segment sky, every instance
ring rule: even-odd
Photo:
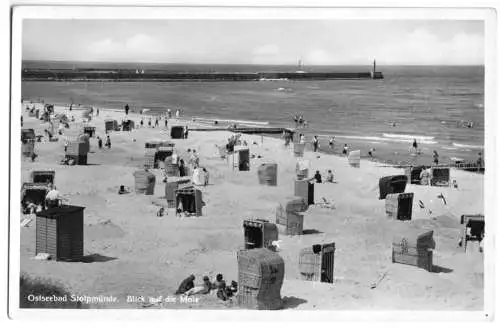
[[[219,64],[258,64],[287,65],[296,64],[300,58],[305,65],[367,65],[375,59],[379,65],[484,65],[484,21],[467,20],[280,20],[88,20],[41,20],[27,19],[23,21],[22,45],[23,60],[105,61],[110,62],[151,62]]]

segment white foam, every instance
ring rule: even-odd
[[[197,121],[208,121],[212,122],[216,121],[221,122],[226,122],[243,124],[248,125],[269,125],[269,122],[261,121],[250,121],[236,120],[226,119],[214,118],[196,117],[192,117]]]
[[[485,146],[477,145],[471,145],[455,143],[451,143],[454,144],[452,145],[458,148],[462,148],[475,149],[483,149],[484,147]]]
[[[414,139],[400,139],[383,137],[369,136],[337,136],[334,138],[339,139],[346,139],[363,140],[379,142],[390,142],[407,143],[412,142],[410,141]],[[424,144],[435,144],[439,143],[437,141],[429,140],[420,140],[419,143]],[[329,138],[331,136],[329,135],[319,135],[317,136]]]
[[[410,140],[416,139],[417,140],[431,140],[435,138],[432,136],[427,136],[409,135],[403,135],[395,134],[383,133],[383,136],[387,138],[401,139]]]

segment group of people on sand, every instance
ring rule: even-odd
[[[61,195],[61,194],[53,183],[48,183],[48,191],[43,202],[25,201],[23,204],[23,212],[26,214],[33,214],[49,209],[57,207],[61,207],[63,205],[63,201],[67,201],[67,199]]]
[[[182,295],[189,296],[199,294],[205,295],[208,294],[215,293],[218,299],[225,301],[229,300],[232,297],[236,296],[238,292],[238,286],[237,282],[233,280],[230,285],[227,285],[224,279],[222,274],[218,273],[215,279],[212,283],[207,275],[203,277],[203,282],[199,285],[195,287],[195,276],[196,275],[192,274],[183,280],[174,295]]]

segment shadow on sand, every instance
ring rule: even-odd
[[[291,296],[293,297],[284,297],[283,300],[283,309],[288,309],[295,308],[302,304],[307,303],[308,302],[304,299],[299,298],[295,297]]]
[[[112,261],[118,259],[115,257],[110,257],[96,253],[93,253],[95,254],[86,255],[82,258],[81,262],[85,263],[104,262]]]
[[[303,231],[303,235],[318,234],[324,233],[323,232],[316,229],[304,229]]]
[[[437,273],[449,273],[453,272],[453,270],[448,268],[443,267],[435,265],[432,266],[432,271],[430,272]]]

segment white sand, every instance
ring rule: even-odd
[[[257,136],[242,136],[250,143],[251,153],[263,156],[251,160],[251,172],[232,172],[224,160],[220,159],[215,144],[222,144],[231,134],[227,132],[190,132],[188,140],[174,140],[177,150],[196,149],[200,156],[200,163],[210,171],[210,186],[202,187],[205,205],[202,217],[182,219],[174,216],[171,209],[163,219],[156,217],[157,204],[165,204],[164,189],[159,170],[153,170],[157,176],[154,196],[116,194],[121,184],[133,189],[134,181],[132,173],[142,165],[145,141],[152,139],[171,139],[161,120],[159,128],[146,128],[125,132],[111,132],[112,148],[98,150],[96,138],[91,139],[91,151],[88,155],[89,166],[62,166],[58,164],[64,153],[64,141],[36,143],[36,151],[39,156],[34,164],[24,159],[22,167],[22,179],[27,182],[32,169],[56,169],[56,187],[75,205],[85,206],[85,254],[98,254],[116,259],[110,261],[89,263],[40,262],[32,259],[35,254],[35,224],[21,230],[21,270],[33,275],[48,277],[61,282],[77,295],[112,295],[121,299],[121,303],[107,307],[137,307],[124,301],[127,295],[159,296],[173,295],[181,280],[193,272],[199,284],[203,275],[224,274],[226,281],[237,280],[236,251],[243,246],[243,218],[260,217],[274,222],[275,207],[282,199],[293,195],[296,160],[291,149],[286,149],[279,140]],[[328,168],[333,170],[338,184],[320,184],[315,186],[315,199],[326,198],[335,204],[334,210],[311,206],[305,215],[304,229],[315,229],[321,232],[292,237],[280,235],[282,241],[280,254],[285,260],[285,281],[281,290],[287,309],[393,310],[480,310],[483,306],[483,254],[457,248],[457,242],[462,230],[458,216],[468,213],[483,213],[483,175],[453,170],[452,177],[459,183],[459,189],[407,185],[407,192],[415,192],[412,225],[432,229],[437,243],[433,264],[444,268],[442,273],[432,273],[414,267],[391,263],[392,234],[411,224],[385,218],[385,201],[378,199],[378,179],[384,175],[403,174],[403,170],[362,161],[360,168],[350,168],[346,158],[307,152],[305,158],[311,160],[311,168],[325,173]],[[335,285],[300,281],[298,266],[299,249],[322,242],[335,242]],[[278,187],[259,186],[256,169],[259,164],[267,161],[278,162]],[[101,110],[100,115],[92,121],[99,136],[104,137],[104,119],[110,117],[120,119],[124,113]],[[205,295],[192,308],[222,308],[229,306],[212,295]],[[41,135],[47,125],[27,116],[24,110],[24,128],[32,127]],[[432,212],[432,218],[446,214],[452,217],[433,219],[417,205],[420,199]],[[388,275],[375,290],[369,287],[385,271]],[[73,124],[64,134],[76,136],[81,130]],[[447,206],[436,196],[441,193],[446,197]],[[172,304],[165,307],[188,307],[183,304]],[[98,224],[103,220],[111,220],[109,225]],[[74,110],[75,118],[80,119],[80,114]],[[137,127],[140,119],[133,115]]]

